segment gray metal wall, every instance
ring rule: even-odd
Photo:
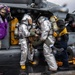
[[[75,32],[69,32],[69,38],[68,45],[75,44]]]
[[[0,0],[0,2],[7,3],[20,3],[27,4],[31,4],[33,0]],[[43,1],[41,0],[35,0],[35,3],[39,4],[39,3]]]

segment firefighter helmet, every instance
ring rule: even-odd
[[[32,19],[30,15],[27,14],[26,13],[22,19],[22,23],[28,24],[32,25]]]
[[[38,22],[41,23],[47,18],[45,16],[41,16],[40,18],[39,16]]]
[[[0,11],[1,9],[6,11],[6,13],[9,13],[10,12],[10,8],[8,6],[4,5],[0,5]]]

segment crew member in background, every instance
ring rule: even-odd
[[[38,45],[43,44],[43,51],[47,64],[48,62],[49,70],[55,72],[57,70],[57,66],[55,58],[52,52],[52,50],[51,46],[52,48],[54,44],[54,40],[55,41],[53,36],[52,35],[53,31],[52,26],[50,22],[47,17],[43,16],[40,16],[38,19],[38,23],[41,30],[41,37],[39,41],[38,42],[34,42],[33,45],[33,46],[37,46]]]
[[[66,23],[67,30],[70,32],[75,32],[75,24],[74,15],[67,14],[65,21]]]
[[[3,40],[7,34],[7,30],[8,24],[7,16],[8,16],[10,12],[10,8],[9,7],[4,5],[0,5],[0,49],[1,47],[1,40]]]
[[[56,57],[57,59],[61,59],[61,60],[63,63],[63,67],[59,69],[64,69],[65,70],[69,68],[68,59],[67,49],[67,45],[68,39],[69,39],[67,30],[65,26],[65,22],[62,20],[58,20],[57,23],[58,28],[59,28],[57,32],[53,32],[55,33],[53,34],[56,39],[54,46],[57,48],[63,48],[63,50],[59,52],[62,52],[60,53],[57,52]]]
[[[29,30],[29,26],[33,25],[32,24],[32,19],[30,15],[26,14],[25,14],[22,19],[21,23],[19,27],[19,43],[21,46],[21,58],[20,63],[21,69],[26,69],[26,63],[25,65],[26,62],[28,50],[28,37],[31,36],[35,36],[37,35],[33,32],[30,32]]]

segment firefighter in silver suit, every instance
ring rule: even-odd
[[[25,63],[27,58],[28,48],[28,37],[31,36],[35,36],[35,33],[33,32],[29,32],[29,28],[31,27],[28,27],[32,25],[32,20],[31,16],[30,16],[27,14],[25,14],[22,19],[21,23],[19,27],[19,43],[21,46],[21,58],[20,63],[21,69],[26,69],[26,67]]]
[[[49,70],[52,71],[56,71],[57,70],[57,66],[55,58],[52,52],[52,48],[50,47],[53,47],[55,40],[53,36],[52,35],[53,31],[52,26],[50,22],[47,17],[43,16],[41,16],[41,18],[40,16],[38,20],[41,31],[41,36],[40,41],[37,41],[39,42],[32,45],[34,46],[40,44],[43,42],[43,51],[47,64],[48,62]]]

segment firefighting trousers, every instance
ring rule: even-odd
[[[26,60],[27,58],[27,54],[28,50],[27,43],[26,39],[22,39],[20,40],[21,48],[21,56],[20,65],[25,65]]]
[[[57,70],[58,66],[57,68],[57,64],[54,56],[52,52],[52,49],[49,47],[44,43],[43,48],[43,54],[44,52],[45,59],[49,67],[49,71],[50,69],[52,71],[53,69],[53,71],[56,70]]]

